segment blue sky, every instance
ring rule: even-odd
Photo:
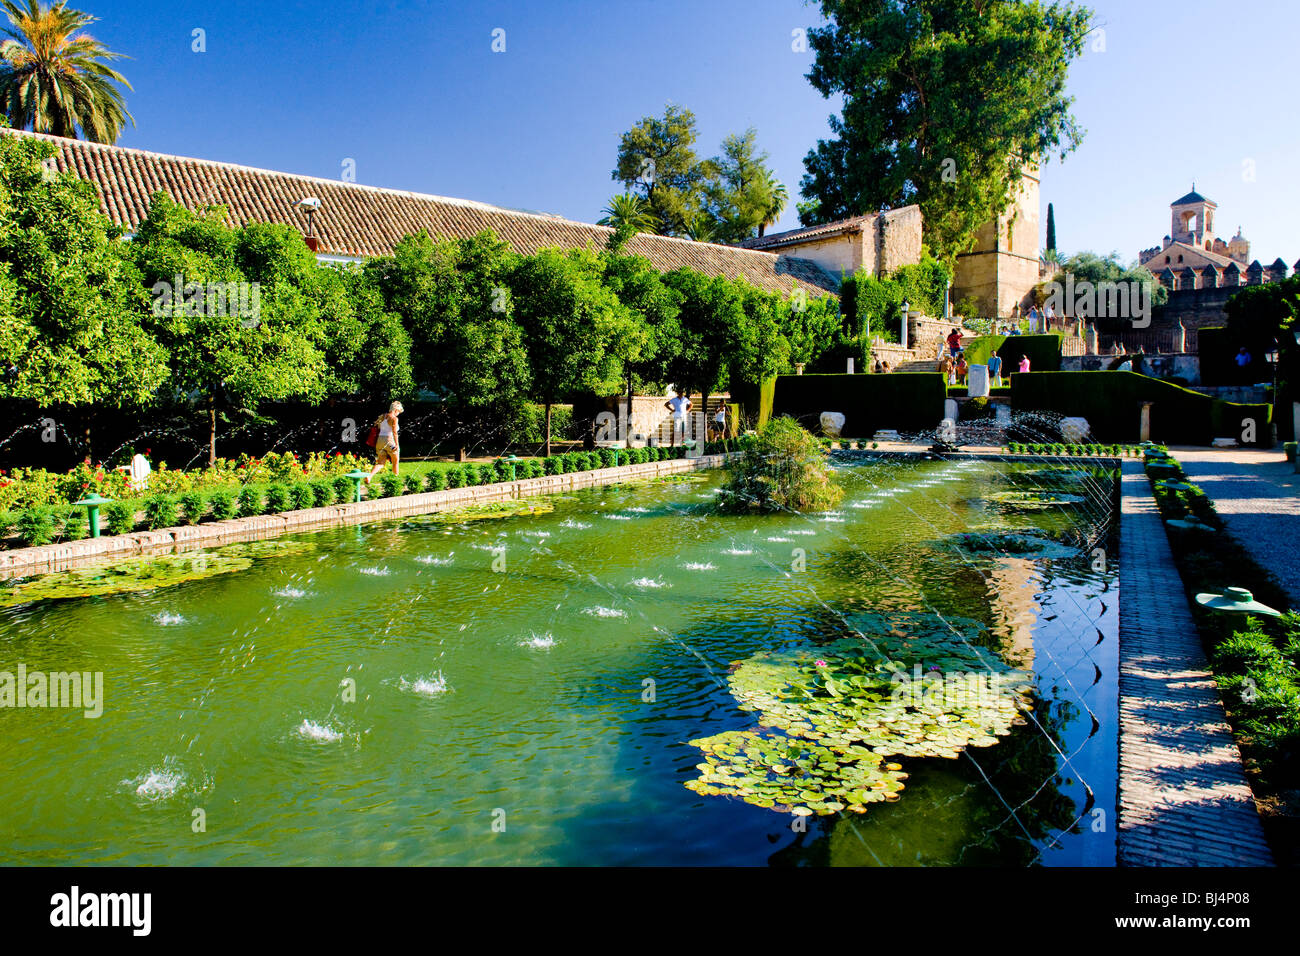
[[[794,206],[805,152],[827,131],[826,116],[836,108],[805,81],[812,54],[792,50],[792,31],[819,21],[818,7],[795,0],[515,0],[348,2],[80,0],[74,4],[101,18],[92,31],[110,47],[133,57],[119,66],[136,89],[127,98],[136,123],[120,144],[337,179],[353,159],[357,182],[472,199],[592,221],[619,186],[610,177],[620,132],[672,101],[695,111],[702,154],[714,154],[725,134],[753,125],[793,200],[779,227],[797,225]],[[1127,261],[1169,231],[1169,203],[1195,185],[1218,204],[1217,228],[1228,236],[1240,225],[1261,261],[1300,259],[1300,125],[1297,121],[1293,11],[1286,0],[1242,0],[1236,3],[1106,0],[1093,4],[1104,31],[1104,51],[1090,50],[1072,69],[1070,89],[1086,138],[1077,152],[1044,168],[1042,205],[1053,202],[1062,251],[1119,251]],[[192,51],[194,29],[205,30],[206,53]],[[505,53],[491,51],[496,28],[505,30]]]

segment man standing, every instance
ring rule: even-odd
[[[992,350],[989,357],[986,362],[990,381],[995,387],[1001,387],[1000,368],[1001,370],[1002,360],[998,355],[996,350]]]
[[[665,403],[665,407],[672,412],[672,423],[673,431],[672,444],[678,444],[679,433],[683,442],[685,440],[688,417],[693,404],[685,391],[680,391]]]

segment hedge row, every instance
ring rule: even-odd
[[[1080,372],[1032,372],[1012,376],[1012,404],[1016,411],[1044,410],[1087,419],[1095,438],[1105,443],[1138,441],[1142,403],[1151,402],[1151,439],[1167,444],[1210,445],[1215,437],[1232,437],[1250,446],[1272,447],[1271,405],[1231,403],[1169,383],[1131,372],[1111,371],[1088,371]]]
[[[822,412],[838,412],[846,415],[842,433],[864,436],[871,435],[880,429],[914,431],[936,427],[943,417],[946,388],[943,376],[937,372],[921,373],[892,373],[888,375],[853,374],[814,374],[778,376],[769,385],[771,397],[769,408],[765,391],[762,408],[768,413],[759,417],[760,428],[771,417],[785,415],[792,417],[815,433],[820,432],[820,416]]]
[[[355,501],[355,483],[347,475],[292,483],[273,483],[262,489],[250,486],[238,491],[220,488],[205,492],[195,491],[178,495],[154,494],[143,501],[143,522],[138,521],[134,504],[118,500],[100,509],[101,530],[110,535],[127,534],[141,527],[149,530],[199,522],[280,513]],[[683,445],[571,452],[542,459],[501,459],[481,464],[469,463],[449,469],[433,469],[423,474],[395,475],[387,471],[375,477],[365,496],[371,499],[481,485],[687,457],[688,451]],[[15,532],[27,547],[87,538],[89,531],[86,510],[70,506],[43,506],[16,512],[0,512],[0,540]],[[704,447],[708,455],[727,451],[728,443],[710,442]]]
[[[1060,371],[1063,335],[1058,332],[1015,336],[987,335],[978,337],[965,346],[964,351],[968,365],[985,364],[994,348],[1002,360],[1001,373],[1004,379],[1017,370],[1022,357],[1029,356],[1031,371]]]

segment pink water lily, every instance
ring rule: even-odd
[[[828,663],[824,660],[820,660],[815,661],[815,666],[824,668],[828,666]]]

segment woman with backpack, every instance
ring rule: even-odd
[[[394,400],[387,412],[376,419],[367,438],[367,443],[375,447],[376,457],[376,464],[370,475],[366,479],[367,483],[391,461],[394,475],[398,474],[399,464],[398,431],[399,433],[398,417],[404,410],[402,403]]]

